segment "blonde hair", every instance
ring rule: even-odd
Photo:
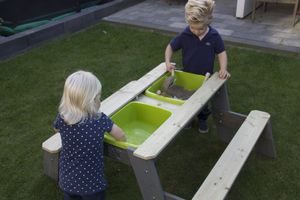
[[[83,71],[78,71],[70,75],[69,75],[65,82],[63,94],[59,107],[59,112],[67,124],[74,124],[79,122],[89,117],[93,117],[97,115],[99,111],[97,106],[95,102],[95,98],[98,94],[101,95],[101,89],[102,87],[100,82],[95,75],[89,72]]]
[[[213,9],[215,2],[212,0],[190,0],[186,3],[185,8],[185,19],[188,24],[203,23],[201,24],[209,25],[212,21],[213,16],[212,15]]]

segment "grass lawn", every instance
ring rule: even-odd
[[[139,78],[163,61],[165,47],[171,38],[170,36],[143,30],[117,25],[113,25],[102,22],[95,26],[84,31],[49,42],[24,54],[6,61],[0,61],[0,128],[0,200],[49,200],[62,199],[62,195],[56,183],[43,174],[41,144],[53,134],[52,125],[63,90],[64,79],[71,73],[79,69],[91,71],[97,75],[103,84],[103,100],[128,82]],[[268,53],[251,49],[230,46],[228,50],[230,71],[232,76],[228,83],[228,90],[232,111],[247,114],[254,109],[270,112],[277,153],[277,159],[269,159],[252,153],[228,195],[229,200],[253,200],[268,199],[293,200],[299,199],[300,193],[300,144],[299,137],[300,130],[298,126],[300,109],[299,103],[300,95],[300,83],[299,79],[300,69],[300,59],[293,56]],[[160,176],[165,191],[172,193],[189,200],[197,190],[227,145],[217,141],[213,120],[210,120],[211,132],[205,136],[197,133],[196,128],[182,132],[176,139],[161,155],[157,163]],[[138,200],[142,199],[131,167],[113,161],[106,158],[106,174],[109,184],[107,195],[107,200]],[[180,55],[176,54],[175,62],[180,63]]]

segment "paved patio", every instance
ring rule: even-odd
[[[214,12],[214,20],[212,24],[220,33],[225,41],[250,45],[257,46],[265,48],[276,49],[293,52],[300,53],[300,19],[294,27],[291,25],[293,8],[293,5],[277,4],[269,4],[266,12],[265,13],[262,8],[257,9],[256,18],[253,24],[251,20],[251,15],[243,19],[238,19],[235,17],[236,7],[236,0],[216,0],[216,6]],[[170,32],[180,32],[186,25],[184,18],[184,3],[182,3],[178,0],[171,4],[172,0],[147,0],[143,2],[113,14],[104,18],[104,20],[112,22],[127,24]],[[297,15],[298,20],[300,15]]]

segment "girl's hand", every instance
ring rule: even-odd
[[[112,129],[110,133],[116,140],[121,141],[126,141],[126,137],[125,134],[122,129],[115,124],[114,123]]]
[[[166,69],[167,71],[172,72],[172,70],[175,70],[175,66],[174,63],[167,63],[166,61]]]
[[[224,79],[226,79],[230,77],[231,76],[229,72],[226,70],[221,69],[220,71],[219,69],[219,78]]]

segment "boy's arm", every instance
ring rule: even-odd
[[[165,54],[165,58],[166,70],[170,72],[175,69],[175,67],[171,62],[172,57],[173,53],[173,51],[170,44],[168,44],[167,48],[166,46]]]
[[[224,52],[218,54],[219,66],[220,64],[219,76],[220,78],[225,79],[230,77],[230,73],[227,70],[227,56],[226,51],[222,51]]]
[[[126,141],[126,137],[122,129],[120,128],[115,124],[114,123],[112,129],[110,133],[116,140],[122,141]]]

